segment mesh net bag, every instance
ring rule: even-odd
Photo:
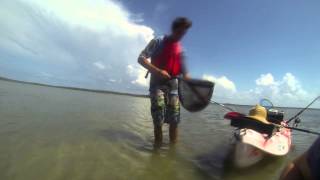
[[[194,112],[203,110],[210,102],[213,93],[214,87],[214,83],[209,81],[201,80],[190,79],[190,80],[181,79],[179,80],[178,89],[180,102],[183,107],[187,110],[191,112]]]

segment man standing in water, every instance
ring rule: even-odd
[[[149,90],[151,102],[151,113],[153,120],[154,128],[155,146],[158,147],[162,145],[162,127],[163,123],[169,123],[169,133],[170,143],[174,144],[177,142],[178,130],[178,124],[180,121],[180,107],[177,89],[177,80],[173,78],[182,74],[184,78],[188,78],[188,76],[184,63],[182,48],[180,44],[180,41],[187,32],[187,31],[192,25],[191,21],[184,17],[178,17],[172,22],[171,29],[171,34],[151,40],[144,50],[141,53],[137,61],[151,73],[150,86]],[[147,60],[151,57],[151,62]]]

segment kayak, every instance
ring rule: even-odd
[[[234,111],[230,109],[231,112],[226,113],[224,117],[225,119],[230,120],[230,125],[237,128],[234,134],[234,139],[235,145],[232,152],[232,160],[234,165],[239,168],[243,168],[251,166],[257,163],[266,157],[276,157],[288,155],[292,145],[292,130],[293,130],[320,135],[320,133],[306,129],[296,128],[301,121],[299,117],[310,105],[320,98],[320,96],[315,99],[305,108],[300,111],[293,117],[286,121],[284,119],[284,111],[279,110],[274,108],[273,103],[267,99],[262,99],[259,104],[250,109],[249,114],[247,115]],[[289,125],[293,119],[293,124]]]
[[[235,145],[233,159],[234,165],[239,168],[243,168],[251,166],[259,162],[268,154],[272,156],[283,156],[287,154],[290,150],[292,139],[291,130],[286,128],[280,128],[270,136],[266,134],[258,132],[252,129],[242,128],[244,129],[238,129],[235,133]],[[288,126],[283,121],[281,126]]]

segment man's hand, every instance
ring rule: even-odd
[[[183,78],[187,80],[190,80],[191,78],[190,74],[186,73],[187,74],[183,74]]]
[[[165,70],[160,70],[158,74],[159,74],[159,76],[165,79],[171,79],[171,77],[167,71]]]
[[[148,61],[148,59],[142,56],[141,55],[138,59],[139,64],[140,64],[144,67],[150,72],[164,79],[171,79],[171,77],[167,71],[163,70],[158,68]]]

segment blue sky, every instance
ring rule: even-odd
[[[140,93],[147,93],[148,82],[144,78],[145,70],[137,64],[136,59],[139,53],[149,40],[156,36],[168,33],[171,21],[177,16],[188,16],[193,22],[193,26],[183,41],[183,45],[187,53],[189,69],[193,77],[208,79],[216,82],[214,97],[216,101],[245,104],[254,104],[261,98],[269,98],[278,105],[285,106],[303,106],[320,94],[320,82],[318,69],[320,65],[320,38],[319,34],[320,30],[320,2],[316,0],[305,1],[289,0],[256,1],[252,0],[212,0],[190,1],[164,0],[160,1],[150,0],[122,0],[118,1],[106,0],[71,0],[67,1],[59,0],[19,0],[15,1],[4,0],[0,9],[0,75],[16,79],[52,84],[98,89],[104,89]],[[320,102],[314,106],[320,107]]]
[[[145,24],[155,29],[157,34],[167,33],[170,22],[174,17],[183,15],[188,17],[193,20],[194,25],[189,34],[185,39],[184,46],[188,50],[189,62],[191,66],[190,70],[198,75],[204,73],[212,73],[218,75],[224,75],[236,81],[240,90],[244,90],[262,73],[272,73],[275,77],[280,78],[287,72],[291,72],[303,83],[305,88],[311,91],[315,89],[319,90],[320,84],[320,78],[316,78],[317,73],[319,76],[320,56],[320,38],[319,34],[320,28],[320,1],[281,0],[261,1],[251,0],[237,1],[233,0],[215,1],[210,0],[192,1],[158,1],[154,0],[148,1],[137,0],[133,1],[122,1],[133,13],[141,13]]]

